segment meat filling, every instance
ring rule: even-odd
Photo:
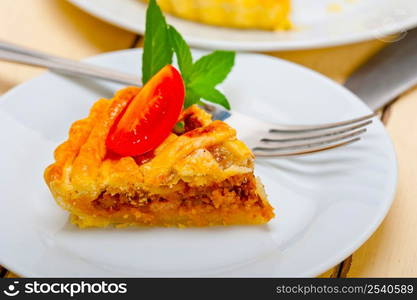
[[[169,206],[178,208],[182,207],[186,208],[190,208],[198,206],[210,206],[214,208],[226,207],[249,206],[258,206],[263,207],[263,203],[256,191],[256,182],[253,175],[238,175],[230,178],[224,181],[210,186],[196,187],[191,187],[184,182],[182,190],[163,195],[150,194],[142,190],[136,190],[132,193],[119,193],[113,194],[106,191],[101,194],[99,198],[93,201],[93,205],[97,208],[109,211],[118,211],[123,208],[136,208],[141,211],[145,212],[153,205],[160,205],[164,203]]]

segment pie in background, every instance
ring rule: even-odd
[[[291,6],[291,0],[158,0],[157,2],[163,11],[169,13],[178,17],[207,24],[228,27],[233,27],[245,29],[282,30],[291,29],[291,24],[289,17]]]
[[[71,213],[71,221],[80,227],[104,227],[112,224],[122,226],[136,225],[143,226],[176,226],[180,227],[249,224],[265,224],[274,216],[273,209],[267,200],[262,184],[253,174],[254,162],[253,155],[243,142],[237,139],[235,130],[222,121],[211,121],[211,116],[194,104],[183,111],[178,121],[184,126],[174,131],[154,150],[135,157],[127,156],[121,157],[109,151],[106,146],[106,138],[112,125],[118,116],[139,92],[141,88],[129,87],[117,92],[112,100],[100,99],[94,104],[88,117],[72,124],[68,139],[55,150],[55,162],[45,170],[44,177],[57,203]]]

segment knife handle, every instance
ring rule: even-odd
[[[393,100],[401,94],[417,84],[417,28],[408,32],[403,39],[389,45],[372,58],[362,67],[352,74],[345,84],[345,86],[358,96],[373,110],[377,110]]]

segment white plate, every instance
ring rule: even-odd
[[[396,184],[396,162],[392,145],[381,123],[376,120],[362,141],[346,147],[314,155],[295,158],[258,161],[255,172],[262,178],[277,216],[266,226],[244,226],[195,229],[156,228],[150,229],[100,229],[80,230],[68,223],[68,214],[56,205],[43,179],[44,168],[51,163],[54,148],[66,138],[70,123],[86,116],[92,103],[100,97],[110,97],[119,85],[93,81],[66,78],[48,72],[14,89],[0,99],[0,167],[1,213],[0,224],[0,263],[21,275],[38,277],[51,276],[312,276],[320,274],[347,257],[371,235],[385,216],[391,204]],[[257,117],[288,124],[329,122],[341,120],[369,113],[369,109],[356,97],[339,85],[314,72],[294,64],[266,56],[250,54],[239,54],[233,72],[222,87],[236,110]],[[133,73],[140,69],[140,54],[137,49],[101,55],[88,60],[93,63]]]
[[[275,32],[252,30],[243,30],[210,26],[188,21],[173,17],[167,16],[169,23],[173,25],[182,33],[189,44],[196,47],[215,49],[224,49],[254,51],[285,50],[323,47],[350,43],[377,38],[381,38],[386,35],[407,30],[417,25],[417,4],[415,0],[293,0],[293,8],[292,19],[296,29],[285,32]],[[139,0],[69,0],[69,1],[101,19],[131,31],[142,34],[145,28],[145,16],[146,4]],[[329,12],[331,5],[342,8],[340,12]]]

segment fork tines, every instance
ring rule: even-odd
[[[282,126],[271,128],[266,136],[260,139],[259,143],[252,149],[257,157],[274,157],[291,156],[318,152],[347,145],[359,141],[361,136],[366,132],[366,127],[372,123],[372,119],[376,115],[374,113],[361,117],[345,121],[311,126]]]

